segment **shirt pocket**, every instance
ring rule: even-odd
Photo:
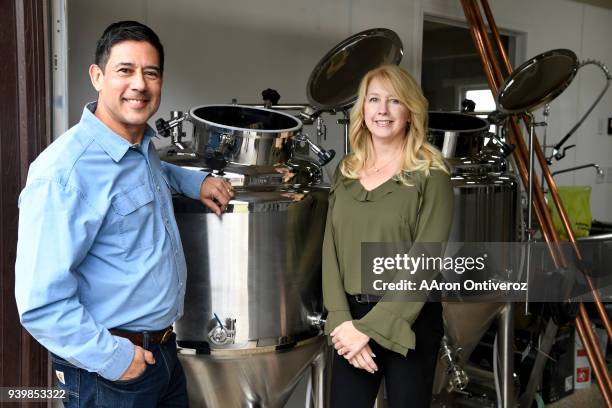
[[[115,196],[111,201],[112,207],[117,223],[122,247],[128,252],[135,249],[150,247],[154,245],[159,239],[158,227],[156,224],[154,196],[153,192],[149,186],[144,184],[123,191]]]

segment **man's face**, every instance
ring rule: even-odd
[[[99,119],[117,133],[132,143],[140,142],[147,121],[158,109],[161,97],[162,77],[157,50],[148,42],[127,40],[115,44],[112,48],[104,71],[96,65],[91,65],[89,70],[92,83],[99,94],[97,108],[95,114]]]

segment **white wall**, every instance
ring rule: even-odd
[[[68,0],[69,86],[69,120],[72,125],[79,119],[84,103],[95,98],[87,74],[87,67],[92,62],[95,42],[105,27],[112,22],[121,19],[136,19],[150,25],[159,35],[167,51],[163,101],[157,117],[168,117],[168,111],[212,103],[225,103],[236,97],[239,102],[260,102],[260,91],[268,87],[278,89],[285,103],[306,102],[306,85],[309,74],[320,58],[333,46],[350,35],[368,28],[385,27],[396,31],[403,41],[405,52],[402,64],[419,79],[423,14],[461,21],[465,21],[459,0],[312,0],[307,2],[279,0],[176,0],[143,0],[91,2]],[[489,0],[500,29],[524,34],[524,41],[520,45],[517,64],[542,52],[556,48],[570,48],[582,59],[592,58],[601,60],[612,68],[612,49],[608,40],[612,35],[612,11],[567,0]],[[547,133],[550,144],[558,141],[575,123],[603,86],[604,78],[596,67],[582,69],[567,90],[552,103]],[[597,134],[597,121],[612,116],[612,92],[610,92],[568,143],[578,145],[562,162],[553,164],[553,170],[594,162],[606,168],[612,167],[612,136]],[[594,218],[612,221],[612,184],[595,184],[595,171],[589,169],[558,177],[559,184],[593,184],[592,206]],[[329,133],[326,146],[342,151],[341,129],[334,124],[336,117],[326,116]]]

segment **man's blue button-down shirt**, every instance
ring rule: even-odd
[[[111,335],[107,329],[118,328],[135,331],[164,329],[182,315],[186,276],[186,264],[171,201],[172,191],[197,199],[206,173],[183,169],[160,161],[151,139],[155,132],[148,126],[141,145],[133,145],[112,131],[93,114],[96,106],[94,102],[85,108],[80,122],[51,144],[30,166],[26,186],[19,198],[20,213],[16,268],[16,300],[22,324],[47,349],[76,365],[111,380],[117,380],[131,363],[134,347],[129,340]]]

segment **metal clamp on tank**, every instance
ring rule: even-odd
[[[226,167],[228,163],[225,157],[226,150],[234,148],[235,143],[235,139],[233,135],[224,133],[219,135],[219,142],[216,148],[211,153],[206,155],[205,160],[206,164],[213,170],[222,171]]]
[[[327,320],[323,318],[322,315],[315,315],[313,316],[307,316],[308,321],[310,322],[312,326],[319,330],[323,330],[324,327]]]
[[[304,142],[308,143],[311,151],[318,157],[320,166],[323,166],[330,162],[335,156],[335,151],[332,149],[326,150],[311,141],[307,134],[303,133],[296,136],[296,142]]]
[[[191,151],[184,146],[182,140],[186,135],[182,127],[182,122],[188,118],[188,114],[185,114],[181,111],[171,111],[171,121],[166,121],[162,118],[155,121],[158,134],[166,138],[171,136],[171,144],[179,150],[174,152],[176,154],[180,156],[184,156],[197,157],[196,153]],[[171,150],[167,153],[171,154]]]
[[[448,381],[448,391],[454,390],[461,391],[467,387],[469,380],[469,378],[465,372],[458,363],[459,359],[455,354],[449,345],[447,335],[444,335],[441,344],[441,360],[446,363],[447,367]],[[457,349],[457,353],[461,353],[461,349]]]
[[[230,344],[234,344],[235,340],[236,331],[235,326],[236,319],[228,318],[227,317],[225,326],[215,312],[212,322],[216,323],[215,327],[209,331],[208,336],[211,342],[215,345],[220,346],[224,346]]]

